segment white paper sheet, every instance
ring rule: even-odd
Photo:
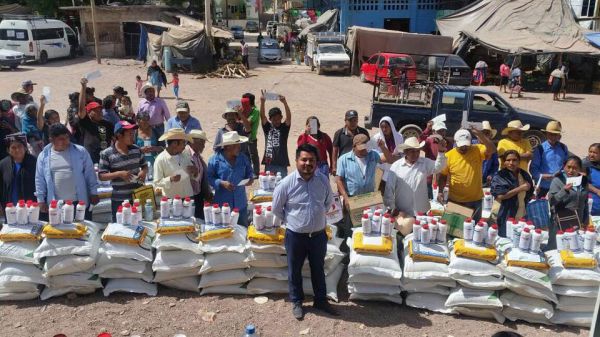
[[[582,175],[575,177],[567,177],[566,182],[566,184],[572,184],[573,187],[576,187],[581,185],[582,181]]]
[[[244,186],[251,180],[249,179],[245,179],[241,180],[238,184],[238,186]]]
[[[378,236],[369,236],[365,235],[364,237],[363,235],[363,244],[366,245],[371,245],[380,246],[383,244],[383,240],[382,236],[376,235]]]

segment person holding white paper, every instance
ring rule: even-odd
[[[165,196],[172,198],[176,195],[183,197],[194,195],[190,179],[198,176],[198,169],[193,163],[189,152],[184,150],[188,142],[192,141],[191,137],[181,128],[173,128],[160,137],[158,141],[166,141],[166,149],[156,157],[154,164],[154,171],[153,182],[155,186],[161,188]]]
[[[298,137],[297,146],[304,144],[309,144],[315,146],[318,150],[318,157],[317,170],[327,176],[329,176],[330,168],[333,161],[333,145],[330,136],[320,130],[320,123],[317,117],[313,116],[309,116],[306,122],[305,132]]]

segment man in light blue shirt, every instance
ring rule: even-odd
[[[293,316],[300,321],[304,316],[302,305],[304,298],[301,271],[305,260],[308,256],[314,295],[314,308],[335,316],[338,314],[327,301],[324,267],[324,260],[327,248],[326,219],[326,213],[333,201],[333,194],[327,177],[316,171],[318,154],[317,148],[309,144],[302,144],[296,151],[296,162],[297,170],[283,179],[274,190],[272,206],[273,213],[287,224],[285,239],[285,245],[288,262],[288,278],[290,298],[293,304]]]
[[[545,130],[547,140],[535,148],[530,166],[530,170],[534,183],[540,182],[536,189],[537,197],[542,197],[547,195],[552,180],[557,172],[561,171],[565,160],[570,155],[567,146],[560,142],[562,132],[562,128],[560,122],[556,121],[550,121],[547,125]]]
[[[179,128],[184,129],[186,134],[188,134],[193,130],[202,130],[199,120],[194,117],[190,116],[190,108],[187,102],[183,101],[179,101],[176,106],[176,110],[177,116],[172,117],[168,120],[165,128],[165,132],[173,128]]]

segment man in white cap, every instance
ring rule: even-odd
[[[150,118],[150,124],[160,137],[164,132],[164,122],[168,120],[171,116],[168,107],[163,99],[156,97],[155,87],[151,83],[147,82],[143,86],[141,90],[144,96],[144,98],[139,101],[138,107],[136,113],[142,111],[148,111]]]
[[[501,134],[506,137],[498,142],[497,149],[499,158],[500,157],[501,159],[505,151],[514,150],[518,152],[520,156],[520,168],[528,172],[529,172],[529,162],[532,157],[532,149],[529,140],[523,137],[524,132],[530,129],[530,124],[523,125],[520,120],[513,120],[508,123],[507,127],[503,129]],[[502,161],[500,165],[502,168]]]
[[[445,141],[441,141],[437,146],[438,153],[435,161],[424,157],[420,157],[421,150],[425,144],[425,141],[419,143],[416,137],[410,137],[402,144],[400,144],[398,150],[403,151],[404,157],[392,164],[388,178],[384,195],[384,204],[392,210],[394,216],[402,215],[402,217],[413,216],[419,212],[427,212],[430,208],[429,199],[427,193],[427,177],[438,173],[445,167],[446,161],[445,153],[446,151],[446,145]]]
[[[535,148],[530,166],[530,170],[534,183],[539,182],[537,188],[537,197],[546,196],[553,178],[562,168],[563,164],[569,155],[568,147],[560,141],[562,136],[562,127],[560,122],[556,121],[550,121],[545,128],[546,138],[547,140]]]
[[[460,129],[455,133],[454,138],[456,147],[446,153],[447,164],[440,174],[438,179],[439,187],[438,202],[443,203],[444,194],[443,191],[449,175],[449,200],[475,210],[473,217],[478,220],[481,214],[481,201],[483,197],[482,184],[482,165],[484,160],[489,158],[496,150],[493,142],[480,131],[475,129],[471,130],[478,139],[480,144],[473,145],[471,134],[467,129]]]
[[[197,177],[198,169],[193,163],[189,152],[184,150],[187,143],[191,141],[191,137],[181,128],[173,128],[168,131],[159,138],[159,141],[166,141],[166,149],[156,157],[154,164],[154,171],[153,182],[155,186],[161,188],[165,196],[172,198],[176,195],[183,197],[191,197],[194,195],[191,182],[191,179]]]
[[[207,165],[202,156],[202,153],[208,140],[205,131],[199,130],[192,130],[189,134],[192,140],[188,147],[193,165],[197,168],[198,172],[195,178],[191,180],[192,189],[194,194],[194,199],[196,206],[195,217],[197,218],[204,219],[204,213],[202,207],[205,201],[212,201],[212,192],[209,186]]]

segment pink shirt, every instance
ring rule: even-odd
[[[170,113],[165,101],[160,98],[154,98],[151,102],[144,98],[140,100],[138,105],[137,112],[144,111],[148,111],[150,118],[149,122],[153,126],[161,125],[170,118]]]
[[[500,75],[503,77],[510,77],[510,67],[508,65],[504,64],[503,63],[500,67]]]

